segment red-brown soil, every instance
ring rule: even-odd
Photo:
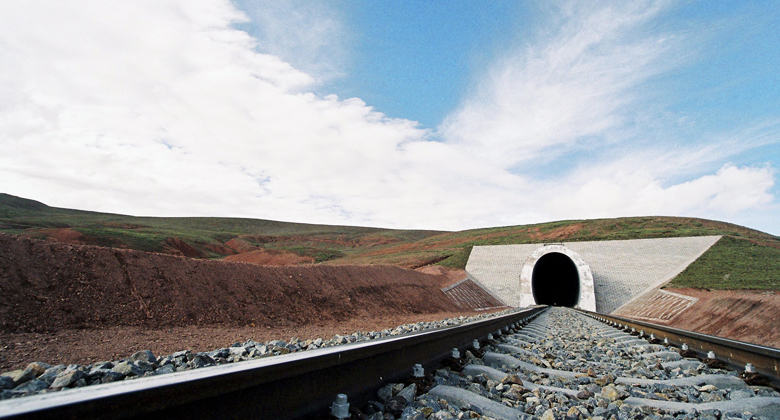
[[[160,353],[191,347],[195,349],[214,348],[250,338],[284,338],[293,335],[303,338],[352,332],[356,329],[378,329],[425,318],[440,319],[460,311],[440,290],[440,277],[392,266],[321,266],[269,267],[237,262],[192,259],[178,256],[82,245],[69,245],[0,234],[0,349],[0,369],[20,365],[35,359],[55,363],[62,361],[76,362],[88,359],[111,359],[113,354],[126,355],[140,348],[149,348]]]
[[[163,248],[164,252],[175,255],[181,255],[192,258],[202,258],[206,256],[203,253],[192,246],[186,242],[180,239],[171,237],[166,239]]]
[[[35,230],[32,235],[39,237],[45,237],[46,239],[69,244],[84,244],[85,242],[82,234],[70,228],[58,228],[54,229],[49,229]]]
[[[314,259],[311,257],[303,256],[289,251],[257,249],[257,250],[242,253],[225,257],[223,260],[228,261],[244,262],[268,266],[283,266],[313,263]]]
[[[433,276],[439,283],[439,287],[443,288],[456,283],[466,278],[467,274],[465,270],[461,269],[457,269],[434,265],[429,265],[415,269],[415,271]]]
[[[224,245],[237,253],[241,253],[250,252],[258,249],[259,248],[246,241],[238,238],[234,238],[226,242]]]
[[[539,240],[561,240],[569,237],[581,230],[583,226],[582,224],[573,224],[553,229],[543,234],[539,228],[535,228],[533,233],[530,235],[532,239]]]
[[[687,288],[667,288],[663,290],[699,298],[697,302],[668,323],[677,328],[773,347],[780,348],[780,293],[771,291],[729,290],[707,290]]]

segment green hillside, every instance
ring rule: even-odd
[[[0,232],[36,238],[160,252],[176,253],[202,258],[221,258],[250,249],[286,252],[311,258],[315,263],[338,264],[388,264],[410,267],[434,264],[463,269],[473,246],[488,245],[630,239],[714,235],[726,236],[676,279],[672,285],[703,287],[780,289],[777,279],[780,257],[780,238],[755,230],[732,224],[702,219],[671,217],[643,217],[560,221],[533,225],[513,226],[449,232],[320,225],[237,218],[196,218],[138,217],[55,208],[38,202],[0,193]]]
[[[668,286],[716,289],[739,289],[780,290],[780,248],[761,245],[749,240],[741,239],[727,236],[722,238],[698,259],[691,264],[671,282]]]
[[[55,239],[59,236],[72,236],[73,231],[79,235],[77,242],[94,245],[127,248],[153,252],[169,252],[168,239],[175,238],[185,242],[207,258],[220,258],[230,254],[223,249],[226,242],[239,238],[249,245],[266,249],[285,250],[308,256],[319,256],[324,259],[342,257],[351,253],[354,248],[361,249],[389,243],[409,243],[440,233],[435,231],[403,230],[294,223],[255,219],[236,218],[174,217],[138,217],[49,207],[42,203],[0,193],[0,232],[42,239]]]

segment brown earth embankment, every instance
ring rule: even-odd
[[[440,290],[438,282],[426,274],[391,266],[320,266],[266,267],[245,263],[191,259],[183,257],[91,246],[55,243],[0,234],[0,331],[12,333],[31,332],[51,332],[68,329],[96,329],[123,326],[159,327],[200,325],[255,326],[279,327],[334,322],[360,317],[367,318],[458,311]]]
[[[711,290],[687,288],[666,288],[665,290],[697,298],[697,302],[674,318],[668,323],[673,327],[752,343],[776,348],[780,348],[780,293],[772,291],[732,290]]]

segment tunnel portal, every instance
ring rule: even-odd
[[[572,259],[566,255],[558,252],[550,252],[540,257],[534,266],[531,281],[534,300],[538,304],[573,307],[578,304],[580,297],[580,280],[577,267]]]

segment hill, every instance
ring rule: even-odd
[[[780,289],[777,279],[780,268],[780,238],[766,233],[732,224],[704,219],[673,217],[639,217],[608,219],[560,221],[540,224],[479,229],[451,232],[320,225],[237,218],[201,218],[139,217],[56,208],[38,202],[0,193],[0,232],[35,238],[165,253],[210,259],[226,259],[272,265],[311,263],[347,265],[367,265],[384,264],[412,268],[435,264],[453,268],[464,268],[472,246],[546,242],[611,240],[709,235],[726,236],[672,284],[688,287]],[[713,274],[722,280],[713,281]]]

